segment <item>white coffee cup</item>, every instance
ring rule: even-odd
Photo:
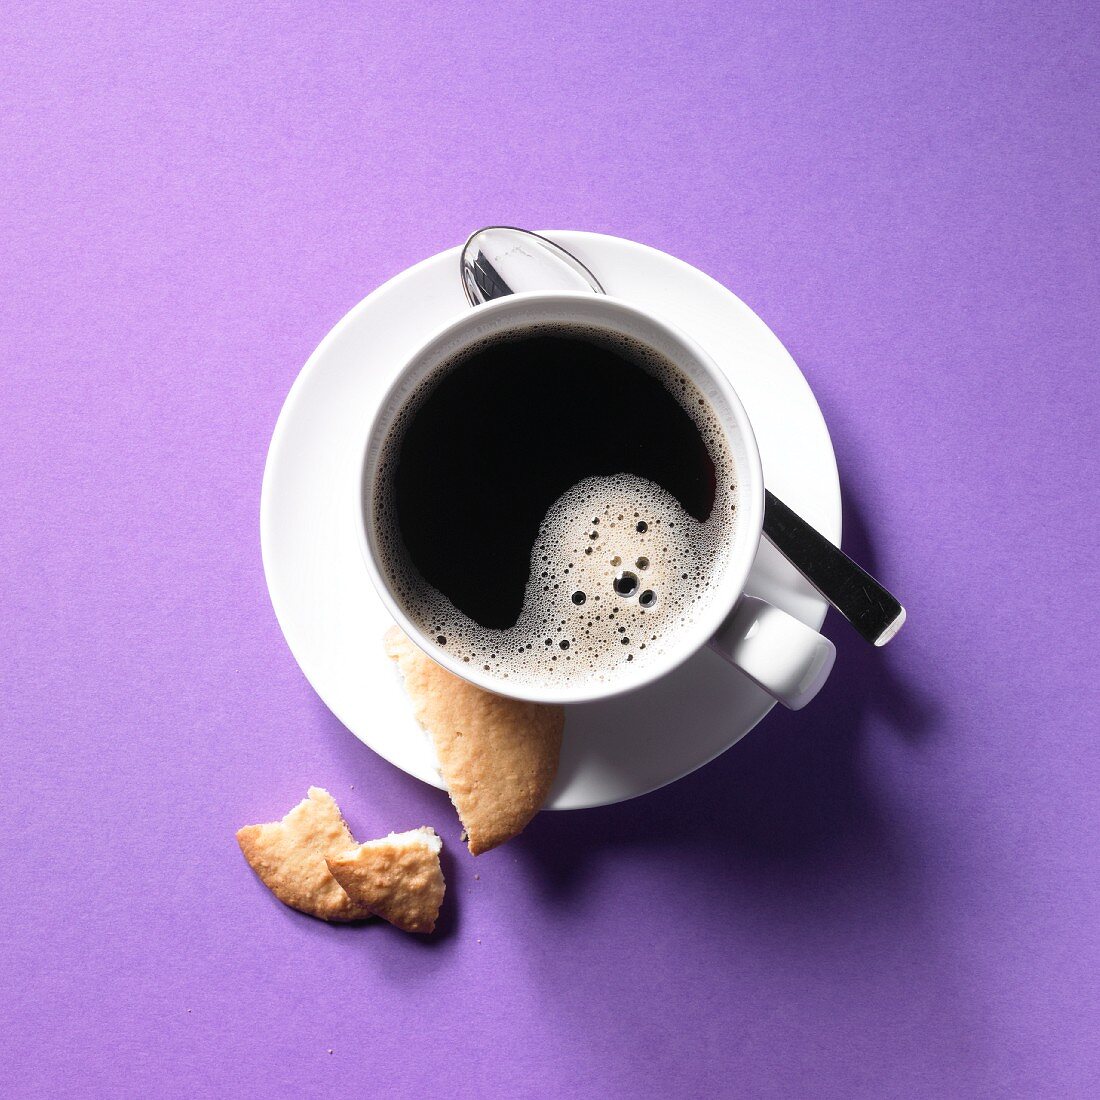
[[[456,675],[498,694],[539,702],[574,703],[603,699],[658,680],[707,644],[785,706],[799,710],[817,694],[831,671],[836,652],[830,640],[782,610],[744,592],[762,534],[764,485],[758,448],[747,414],[721,369],[688,335],[645,311],[613,297],[580,292],[530,293],[509,295],[477,307],[433,335],[404,366],[382,400],[370,424],[355,484],[355,521],[364,560],[378,594],[398,624],[421,649]],[[627,664],[605,678],[566,685],[527,683],[514,674],[505,682],[437,646],[404,609],[386,581],[375,524],[377,467],[394,423],[414,391],[444,363],[476,343],[539,325],[581,325],[632,338],[669,360],[699,389],[720,422],[738,478],[738,517],[730,535],[726,563],[708,606],[667,642],[665,652],[644,663]]]

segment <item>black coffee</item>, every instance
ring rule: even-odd
[[[663,648],[660,629],[685,620],[720,573],[720,553],[735,510],[735,478],[717,419],[697,390],[672,364],[632,341],[593,330],[557,326],[498,338],[441,365],[406,407],[392,433],[379,470],[379,529],[390,580],[411,613],[440,645],[506,677],[520,666],[528,679],[535,665],[554,682],[590,675],[612,663],[631,662]]]

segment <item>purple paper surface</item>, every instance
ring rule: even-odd
[[[577,4],[16,4],[3,16],[0,91],[2,334],[0,601],[3,625],[3,974],[0,1079],[14,1096],[1095,1096],[1100,1088],[1100,837],[1097,601],[1100,17],[1094,4],[663,4],[633,1]],[[911,618],[895,644],[875,653],[830,615],[840,658],[824,694],[800,715],[776,711],[745,741],[694,776],[628,805],[541,816],[517,842],[474,861],[462,848],[447,797],[396,771],[346,732],[313,694],[284,644],[264,588],[256,521],[263,461],[280,405],[307,355],[344,311],[388,277],[489,222],[608,231],[678,254],[734,289],[776,330],[812,384],[833,434],[845,496],[845,545],[899,592]],[[448,890],[441,933],[426,943],[384,926],[330,927],[282,908],[246,868],[232,837],[237,825],[280,817],[314,782],[329,787],[362,837],[427,822],[445,835]]]

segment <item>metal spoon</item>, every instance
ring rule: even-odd
[[[885,645],[898,633],[907,616],[899,601],[870,575],[766,488],[763,534],[831,605],[837,609],[865,639],[877,646]],[[461,251],[461,274],[466,296],[473,306],[519,291],[584,291],[606,293],[594,274],[578,258],[545,237],[513,227],[493,226],[473,232]]]

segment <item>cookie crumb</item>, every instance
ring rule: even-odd
[[[355,842],[332,796],[322,788],[310,787],[306,798],[278,822],[246,826],[237,831],[237,841],[246,860],[264,883],[284,904],[312,916],[331,921],[366,920],[371,914],[367,909],[354,905],[330,873],[325,862],[326,854],[335,855],[352,846]]]
[[[439,860],[441,840],[429,826],[368,842],[327,860],[328,869],[353,902],[407,932],[431,933],[434,929],[445,890],[445,884]]]
[[[564,707],[517,701],[489,693],[446,671],[426,655],[394,625],[385,635],[386,654],[397,662],[418,723],[429,735],[438,756],[443,778],[462,825],[462,836],[473,856],[489,850],[518,835],[541,808],[556,775],[564,722]]]

